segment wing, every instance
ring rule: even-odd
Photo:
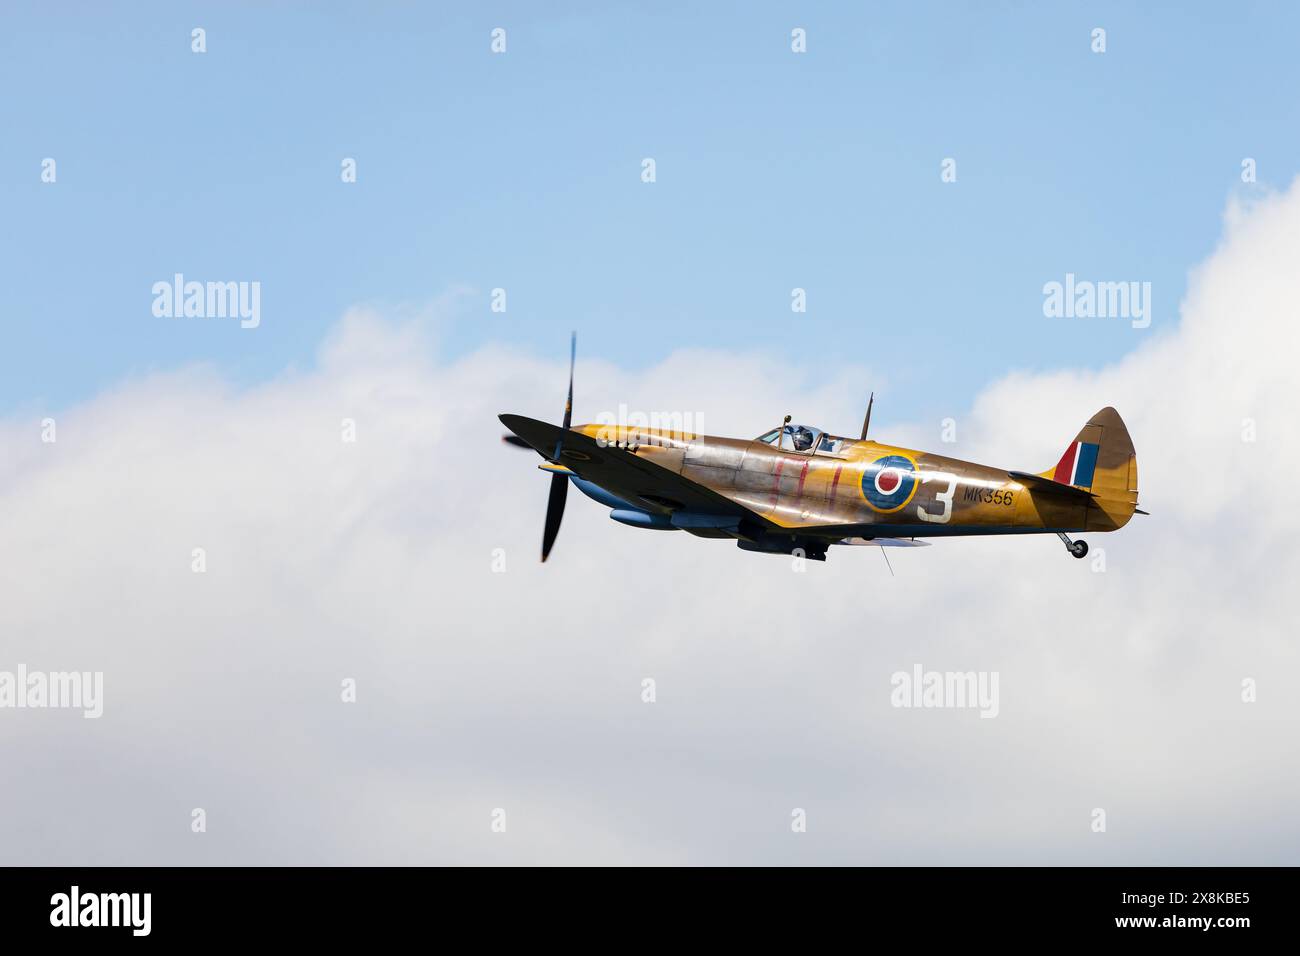
[[[929,542],[924,541],[913,538],[887,537],[866,538],[862,537],[846,537],[835,542],[842,545],[888,547],[896,547],[909,548],[930,546]]]
[[[733,518],[753,525],[756,530],[776,527],[771,522],[725,496],[629,451],[600,443],[584,434],[518,415],[503,414],[498,417],[505,426],[542,456],[549,459],[560,439],[563,443],[561,453],[562,463],[581,478],[593,482],[617,497],[653,513],[667,514],[680,508],[703,515]]]

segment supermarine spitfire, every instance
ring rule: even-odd
[[[576,336],[571,345],[569,391],[561,427],[510,413],[498,416],[512,433],[505,441],[537,452],[545,460],[538,467],[552,476],[541,554],[545,562],[558,533],[569,484],[611,510],[610,518],[637,528],[684,531],[700,537],[734,539],[742,550],[824,559],[830,545],[921,546],[921,538],[966,535],[1057,534],[1076,559],[1087,555],[1088,543],[1068,537],[1073,533],[1114,531],[1124,527],[1138,508],[1136,456],[1127,429],[1114,408],[1097,411],[1072,440],[1053,468],[1036,473],[997,468],[868,440],[871,402],[858,440],[786,421],[753,439],[735,439],[624,425],[592,424],[571,427]]]

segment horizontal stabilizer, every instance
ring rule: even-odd
[[[1094,498],[1093,494],[1082,489],[1034,474],[1018,471],[1009,471],[1008,475],[1022,484],[1033,493],[1038,492],[1056,493],[1068,497],[1073,497],[1081,501],[1087,501]]]

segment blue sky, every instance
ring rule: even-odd
[[[847,359],[871,367],[891,418],[946,413],[1007,370],[1102,365],[1171,327],[1189,268],[1212,251],[1230,195],[1290,183],[1300,155],[1296,8],[1287,4],[471,4],[70,4],[57,14],[46,4],[7,3],[0,15],[0,209],[6,298],[0,404],[7,414],[66,407],[130,376],[202,360],[244,384],[311,362],[326,331],[350,304],[417,305],[464,287],[440,341],[449,358],[495,340],[562,360],[573,327],[583,353],[641,368],[682,347],[788,350],[795,376]],[[1069,271],[1087,279],[1151,281],[1155,321],[1143,332],[1122,321],[1045,319],[1041,287]],[[153,317],[151,285],[178,272],[191,279],[262,282],[262,326]],[[1242,157],[1258,161],[1259,186],[1240,183]],[[507,29],[508,53],[491,55],[489,31]],[[491,288],[507,288],[509,312],[489,311]],[[790,289],[807,289],[808,313],[790,312]],[[808,53],[790,52],[791,28],[807,29]],[[358,183],[340,183],[342,158],[357,159]],[[208,53],[190,52],[190,30],[206,29]],[[58,183],[40,183],[43,158],[57,160]],[[1090,51],[1090,30],[1107,29],[1107,53]],[[642,158],[656,159],[657,183],[640,182]],[[939,181],[944,157],[957,160],[957,183]]]

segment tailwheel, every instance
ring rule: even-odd
[[[1088,554],[1088,544],[1083,540],[1073,541],[1063,532],[1058,532],[1058,537],[1062,540],[1070,554],[1077,559],[1082,559]]]

